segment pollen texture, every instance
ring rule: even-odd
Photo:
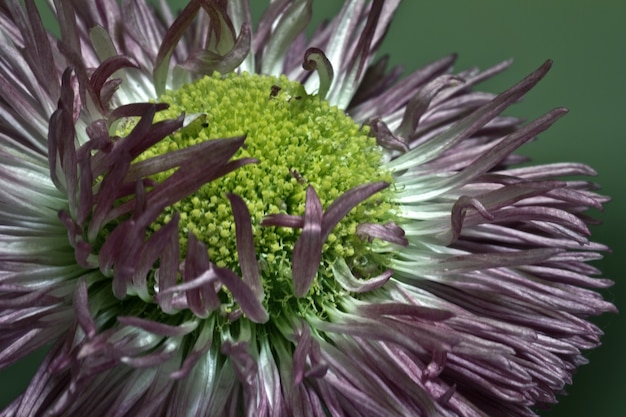
[[[218,265],[239,272],[235,227],[227,193],[235,193],[243,198],[251,214],[256,254],[261,271],[268,307],[273,311],[272,304],[283,310],[284,304],[293,302],[293,287],[291,273],[291,255],[300,230],[283,227],[261,227],[260,223],[266,215],[277,213],[303,215],[307,185],[312,185],[319,196],[324,209],[345,191],[362,184],[379,181],[392,182],[392,176],[381,167],[382,153],[367,127],[359,126],[341,110],[314,95],[308,95],[300,83],[290,81],[285,77],[274,77],[244,74],[223,75],[216,73],[161,96],[158,101],[169,103],[169,109],[159,113],[158,118],[177,118],[182,112],[195,117],[193,121],[143,154],[142,159],[160,155],[204,141],[246,135],[245,145],[234,157],[254,157],[260,162],[247,165],[217,180],[203,186],[198,192],[168,208],[152,227],[154,232],[170,220],[174,212],[180,212],[180,242],[184,254],[189,231],[207,245],[211,261]],[[371,274],[379,264],[369,242],[355,236],[356,225],[363,222],[384,222],[393,220],[393,206],[386,202],[385,191],[358,205],[335,228],[324,245],[322,260],[316,280],[310,291],[309,307],[320,308],[319,302],[340,290],[333,278],[331,265],[340,257],[345,259],[356,273]],[[162,182],[170,173],[166,172],[154,178]]]

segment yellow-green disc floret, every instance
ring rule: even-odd
[[[286,78],[243,74],[223,75],[216,73],[160,96],[159,101],[168,103],[171,107],[157,115],[163,119],[177,118],[181,113],[198,116],[194,121],[152,147],[142,155],[141,160],[209,140],[246,135],[245,144],[234,157],[254,157],[260,162],[247,165],[219,179],[205,185],[193,195],[169,207],[152,227],[154,232],[170,220],[174,212],[180,213],[180,243],[184,254],[188,232],[193,233],[208,246],[210,260],[217,265],[239,271],[233,216],[226,193],[235,193],[243,198],[251,214],[256,255],[260,266],[266,297],[266,306],[272,311],[294,301],[291,273],[291,254],[300,231],[288,228],[259,226],[265,216],[277,213],[303,215],[307,186],[312,184],[325,208],[344,192],[361,184],[379,181],[392,181],[391,175],[380,168],[382,153],[366,127],[361,127],[342,111],[316,96],[308,95],[302,85]],[[353,265],[366,266],[374,262],[366,242],[355,236],[356,225],[363,222],[383,222],[392,220],[393,206],[379,193],[357,206],[336,226],[324,245],[322,263],[310,293],[316,301],[306,301],[313,305],[339,291],[330,267],[340,256]],[[156,182],[164,180],[171,173],[162,173],[155,177]]]

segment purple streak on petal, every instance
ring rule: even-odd
[[[489,213],[488,217],[484,217],[482,214],[472,213],[465,214],[465,218],[459,217],[460,223],[456,223],[462,228],[472,227],[485,222],[485,218],[490,222],[497,223],[525,222],[548,234],[553,236],[570,238],[584,245],[588,243],[588,239],[589,231],[585,224],[577,216],[562,210],[545,207],[521,207],[514,206],[503,208]],[[455,217],[461,214],[454,212]]]
[[[583,191],[583,192],[574,189],[564,188],[563,189],[553,190],[547,193],[546,196],[555,198],[562,202],[566,203],[563,207],[571,207],[574,211],[576,206],[587,208],[588,207],[592,207],[602,211],[603,209],[602,203],[608,201],[594,195],[591,195]],[[566,187],[567,183],[565,183]]]
[[[69,213],[65,210],[61,210],[58,214],[58,218],[67,230],[68,240],[71,246],[75,247],[77,243],[77,237],[81,236],[83,231],[81,227],[74,221]]]
[[[303,323],[300,331],[296,333],[296,348],[293,355],[293,374],[294,376],[293,385],[298,385],[303,381],[305,377],[310,378],[322,378],[326,373],[328,369],[328,365],[321,356],[320,348],[318,342],[312,338],[308,324]],[[311,363],[310,369],[306,371],[307,363],[307,357]]]
[[[123,82],[120,78],[114,78],[116,79],[107,80],[102,87],[100,93],[99,91],[99,96],[101,104],[104,108],[105,114],[107,114],[111,111],[108,109],[111,105],[111,101],[114,95]]]
[[[465,169],[457,177],[463,178],[466,183],[473,179],[485,173],[490,170],[498,164],[508,155],[525,143],[533,139],[540,133],[546,130],[559,119],[567,113],[567,109],[557,108],[528,124],[520,128],[503,139],[499,143],[492,147],[476,159]]]
[[[135,158],[131,154],[131,148],[134,143],[142,140],[149,132],[153,124],[153,119],[157,109],[155,105],[141,106],[141,108],[144,112],[137,123],[129,134],[124,138],[116,141],[110,152],[103,152],[95,154],[92,160],[92,168],[94,177],[99,177],[116,165],[119,158],[122,154],[128,154],[129,161]]]
[[[219,279],[229,290],[243,311],[250,320],[256,323],[266,323],[269,319],[269,315],[263,306],[262,302],[257,299],[256,295],[253,291],[242,279],[229,269],[223,268],[215,268],[216,274],[218,275]]]
[[[301,383],[304,377],[308,352],[311,347],[311,338],[310,331],[306,322],[297,336],[297,341],[296,348],[293,355],[293,373],[294,377],[293,381],[293,385],[297,385]]]
[[[236,36],[234,27],[231,19],[226,9],[227,5],[226,2],[211,2],[208,0],[198,0],[209,18],[209,28],[206,42],[207,46],[214,49],[217,53],[224,53],[230,51],[236,42]]]
[[[17,285],[7,284],[0,284],[0,308],[8,310],[33,307],[42,307],[62,304],[63,298],[51,295],[49,289],[34,290],[30,288]]]
[[[69,384],[70,377],[69,372],[65,372],[55,373],[50,371],[55,360],[64,355],[62,342],[56,342],[47,354],[25,391],[19,398],[19,403],[12,403],[12,408],[16,410],[16,414],[13,415],[9,414],[11,417],[36,415],[41,410],[46,410],[50,408],[54,400],[63,390],[66,384]]]
[[[241,197],[229,193],[227,196],[231,203],[234,220],[236,228],[236,239],[240,265],[244,282],[253,290],[259,300],[263,300],[264,296],[264,292],[262,282],[259,273],[259,269],[254,245],[251,221],[249,212],[245,203]]]
[[[531,166],[516,168],[510,168],[506,170],[506,173],[514,177],[520,177],[529,180],[536,180],[554,178],[564,176],[582,175],[587,176],[594,176],[598,174],[594,169],[584,164],[578,163],[553,163],[543,165]]]
[[[79,159],[83,159],[90,155],[93,150],[101,151],[108,154],[112,149],[114,145],[108,131],[107,121],[102,119],[98,119],[87,125],[86,132],[90,140],[79,148]]]
[[[186,322],[178,326],[170,325],[159,322],[132,316],[118,316],[117,319],[121,325],[139,328],[153,334],[166,337],[178,337],[190,334],[190,333],[196,329],[198,322]]]
[[[78,164],[78,168],[80,172],[79,185],[79,197],[76,218],[77,224],[84,225],[88,217],[91,213],[92,208],[94,204],[93,185],[93,177],[91,167],[91,156],[90,152],[85,152],[82,156],[79,151]]]
[[[347,346],[336,347],[329,344],[323,346],[324,357],[330,363],[330,369],[325,379],[337,392],[342,400],[342,406],[348,415],[363,415],[381,417],[392,415],[403,416],[416,415],[433,417],[437,414],[423,410],[430,408],[426,398],[415,398],[419,391],[415,389],[411,390],[411,396],[401,390],[403,386],[415,387],[415,384],[409,384],[406,377],[396,370],[388,365],[386,358],[382,358],[378,361],[371,361],[370,357],[381,357],[379,353],[362,354],[371,349],[366,342],[362,346],[356,346],[346,343]],[[381,370],[376,363],[380,364],[385,367]]]
[[[90,259],[91,257],[93,246],[89,243],[81,239],[76,242],[76,245],[74,246],[75,254],[75,258],[78,265],[86,269],[94,269],[98,267],[98,263],[92,259]]]
[[[148,3],[133,1],[121,1],[121,12],[123,16],[127,17],[127,23],[124,27],[130,37],[138,43],[142,53],[149,55],[149,61],[154,62],[158,50],[165,31],[165,26],[170,25],[162,20],[162,16],[157,16],[158,12]],[[161,12],[168,12],[171,16],[171,10],[168,8],[159,10]]]
[[[41,87],[46,90],[49,98],[57,98],[60,94],[59,85],[55,77],[51,79],[51,75],[57,73],[57,71],[49,38],[36,6],[34,0],[26,0],[25,3],[28,23],[22,13],[23,8],[12,8],[13,16],[13,20],[20,30],[24,39],[24,47],[21,48],[29,65],[30,70],[33,72]]]
[[[129,155],[125,153],[119,155],[115,165],[104,177],[100,185],[100,187],[95,197],[95,201],[92,218],[89,223],[88,232],[89,241],[95,241],[97,235],[103,226],[112,219],[107,219],[112,208],[118,197],[117,191],[121,186],[130,165],[131,160]]]
[[[81,56],[81,46],[80,41],[81,37],[79,34],[76,23],[77,22],[75,14],[74,5],[66,1],[54,0],[54,6],[55,4],[57,18],[61,32],[61,41],[65,45],[65,49],[74,53],[78,56]]]
[[[296,242],[293,252],[292,269],[292,277],[294,284],[294,294],[298,297],[302,297],[306,295],[317,273],[321,260],[323,243],[325,239],[322,235],[323,210],[320,200],[312,186],[307,187],[304,218],[304,222],[301,234]]]
[[[154,115],[150,110],[147,114],[147,130],[132,131],[127,137],[123,139],[124,144],[133,159],[138,156],[153,145],[174,132],[183,127],[184,116],[182,113],[177,119],[166,120],[154,123],[152,121]],[[162,107],[157,104],[153,106],[156,111]]]
[[[96,333],[96,327],[89,308],[88,291],[87,282],[82,278],[78,283],[74,292],[73,300],[74,310],[79,324],[89,339],[90,338],[94,337]]]
[[[169,238],[164,247],[160,255],[160,262],[158,270],[155,272],[159,290],[164,290],[174,286],[178,277],[180,257],[180,247],[177,230],[169,234]],[[158,301],[160,307],[165,313],[169,313],[173,311],[173,307],[172,302],[174,298],[170,295],[166,295]],[[178,221],[179,216],[177,212],[170,222]]]
[[[385,93],[391,90],[393,85],[398,81],[402,74],[403,70],[401,67],[394,67],[387,74],[386,71],[389,61],[389,55],[383,55],[379,60],[372,65],[369,65],[360,84],[347,109],[350,115],[351,110],[360,104],[371,99],[376,100],[383,97]]]
[[[58,108],[52,115],[49,122],[48,143],[49,146],[48,150],[50,171],[51,178],[58,189],[65,190],[68,196],[70,207],[70,213],[75,214],[77,210],[76,193],[77,183],[76,162],[75,133],[73,120],[74,104],[74,92],[71,86],[72,69],[68,69],[63,72],[62,81],[61,98],[59,99]],[[58,177],[62,172],[64,176],[62,180]]]
[[[381,316],[388,316],[392,317],[403,316],[429,321],[435,321],[435,322],[448,320],[455,315],[451,311],[410,304],[400,303],[385,302],[376,304],[370,303],[357,306],[357,311],[365,316],[374,319]]]
[[[147,208],[142,221],[146,226],[157,218],[164,208],[192,194],[205,184],[229,173],[246,164],[259,162],[255,159],[245,158],[229,162],[228,161],[244,142],[244,136],[230,139],[217,139],[205,142],[199,146],[206,151],[200,154],[192,153],[187,150],[177,155],[186,157],[181,160],[179,168],[163,182],[155,184],[146,197],[146,204]],[[111,221],[134,209],[135,201],[131,200],[112,209],[108,212],[106,221]],[[167,159],[161,159],[165,164]]]
[[[376,46],[372,44],[378,25],[379,20],[383,9],[384,1],[380,0],[373,0],[371,4],[371,8],[368,14],[366,23],[362,33],[361,33],[355,50],[350,60],[350,64],[346,72],[351,73],[356,68],[355,78],[360,79],[369,58],[371,48]]]

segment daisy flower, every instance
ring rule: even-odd
[[[550,61],[500,95],[475,91],[474,86],[507,68],[509,61],[483,71],[452,72],[453,55],[403,77],[375,55],[400,1],[348,0],[334,17],[305,36],[312,11],[312,0],[272,0],[253,31],[248,0],[192,0],[176,14],[162,0],[156,7],[142,0],[49,0],[61,32],[58,38],[46,31],[33,0],[1,0],[0,15],[0,367],[6,367],[45,345],[51,348],[27,389],[2,412],[1,416],[534,416],[536,408],[554,403],[584,359],[582,351],[599,345],[600,330],[585,318],[616,309],[594,290],[612,285],[587,263],[607,248],[589,240],[587,209],[606,202],[583,177],[595,174],[591,168],[574,162],[525,167],[514,151],[567,113],[560,107],[529,123],[501,113],[531,90],[549,70]]]

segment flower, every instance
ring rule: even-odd
[[[260,416],[534,415],[534,407],[554,403],[583,359],[581,351],[598,345],[601,331],[584,318],[616,309],[592,290],[609,286],[588,263],[607,248],[588,240],[586,209],[606,202],[588,181],[560,179],[595,173],[579,163],[523,167],[514,152],[566,113],[559,108],[528,124],[500,113],[525,95],[549,71],[549,62],[498,96],[471,90],[475,84],[507,68],[509,61],[482,72],[451,73],[454,57],[444,58],[401,80],[397,68],[387,72],[385,59],[373,60],[398,1],[348,1],[334,19],[318,29],[309,41],[303,34],[311,14],[310,0],[272,1],[253,33],[247,1],[192,0],[175,18],[165,5],[156,10],[142,1],[55,1],[60,41],[45,31],[33,1],[6,0],[0,7],[0,90],[0,188],[0,366],[5,367],[44,345],[53,345],[26,392],[5,409],[2,416],[75,415]]]

